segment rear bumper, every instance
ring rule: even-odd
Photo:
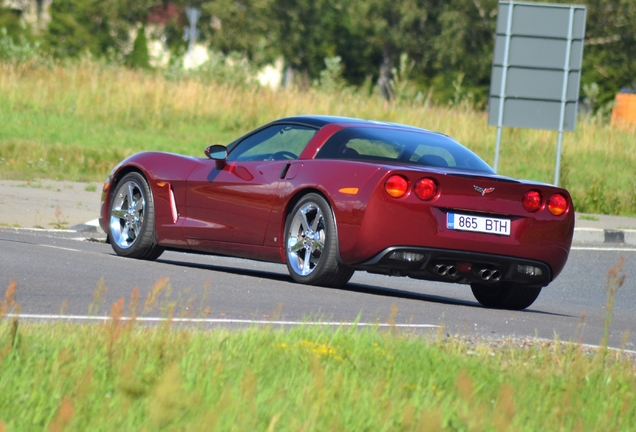
[[[387,248],[369,260],[352,266],[357,270],[363,270],[368,272],[398,276],[408,276],[412,278],[446,282],[465,283],[495,284],[508,282],[523,285],[539,287],[547,286],[552,280],[552,270],[546,263],[522,258],[491,254],[431,248],[403,246]]]

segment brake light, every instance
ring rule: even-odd
[[[541,196],[540,192],[536,191],[529,191],[524,195],[522,203],[524,208],[529,212],[536,212],[541,206]]]
[[[551,213],[556,216],[559,216],[565,213],[568,207],[567,200],[563,195],[559,194],[555,194],[550,197],[548,204],[548,208]]]
[[[395,198],[399,198],[403,196],[407,193],[408,189],[408,180],[400,175],[393,175],[387,179],[385,183],[385,190],[391,197]]]
[[[437,184],[433,179],[429,178],[423,178],[418,181],[415,186],[415,192],[416,196],[422,200],[427,201],[432,199],[436,196],[437,192]]]

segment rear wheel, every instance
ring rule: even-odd
[[[506,309],[513,310],[521,310],[530,306],[538,297],[542,289],[541,287],[528,287],[520,285],[511,284],[485,285],[473,283],[471,286],[472,292],[479,303],[488,308]]]
[[[152,260],[157,258],[163,253],[163,249],[156,243],[154,205],[152,194],[147,182],[141,174],[133,172],[126,175],[121,179],[111,197],[109,216],[109,231],[108,235],[113,249],[118,255],[133,258]]]
[[[303,197],[288,216],[285,225],[285,236],[284,240],[287,265],[290,275],[296,282],[313,285],[338,287],[345,286],[355,271],[338,261],[338,242],[335,223],[330,206],[326,200],[318,194],[310,193]]]

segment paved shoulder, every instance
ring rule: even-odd
[[[65,229],[97,219],[99,215],[101,191],[102,185],[96,182],[86,183],[45,180],[22,181],[6,180],[0,180],[2,191],[0,195],[0,226],[24,228]]]

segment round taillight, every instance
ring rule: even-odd
[[[433,179],[429,178],[423,178],[418,181],[415,186],[415,192],[416,196],[422,200],[427,201],[432,199],[436,196],[437,192],[437,184]]]
[[[395,198],[399,198],[403,196],[407,193],[408,189],[408,180],[400,175],[393,175],[387,179],[385,183],[385,190],[391,197]]]
[[[540,192],[536,191],[529,191],[524,195],[523,200],[523,207],[529,212],[535,212],[540,209],[541,205],[541,196]]]
[[[551,213],[556,216],[559,216],[565,213],[567,209],[567,199],[563,195],[559,194],[555,194],[550,197],[548,204],[548,208]]]

